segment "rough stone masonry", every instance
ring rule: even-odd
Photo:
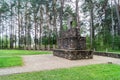
[[[93,51],[90,51],[86,50],[86,38],[85,37],[81,37],[80,35],[80,31],[79,28],[71,28],[66,31],[63,31],[61,37],[59,37],[57,41],[58,43],[58,49],[53,50],[53,55],[56,56],[64,58],[71,60],[84,59],[92,59],[93,57]]]

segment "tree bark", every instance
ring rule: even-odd
[[[93,3],[94,2],[90,1],[90,37],[91,49],[93,49],[94,43],[94,28],[93,15],[94,17],[93,12]]]
[[[19,8],[20,4],[20,1],[18,0],[18,44],[19,50],[21,48],[20,43],[21,42],[20,39],[20,12]]]
[[[116,12],[118,20],[118,35],[120,35],[120,17],[118,5],[116,1],[117,0],[114,0],[115,4]]]
[[[63,10],[64,4],[64,0],[61,0],[61,4],[60,15],[60,38],[62,36],[63,24]]]
[[[76,27],[80,28],[80,24],[79,17],[79,10],[78,3],[79,5],[79,0],[76,0]]]
[[[49,11],[49,6],[48,8],[49,4],[47,2],[46,4],[46,14],[47,18],[46,16],[47,26],[47,38],[48,42],[47,47],[48,51],[50,47],[50,21],[49,16],[50,18]]]
[[[53,36],[53,41],[55,39],[56,44],[55,45],[57,45],[57,37],[58,39],[57,28],[56,23],[57,15],[56,2],[56,0],[53,0],[53,10],[54,14],[53,12],[54,16],[54,22],[53,20],[54,24],[53,24],[55,36]],[[54,45],[54,41],[53,44]],[[54,37],[55,37],[55,38],[54,39]]]

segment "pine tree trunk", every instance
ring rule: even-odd
[[[91,16],[90,21],[90,39],[91,43],[90,41],[91,45],[91,49],[93,49],[94,45],[94,28],[93,15],[94,17],[93,12],[93,3],[94,2],[90,1],[90,8],[91,6],[90,13],[90,18]]]
[[[20,43],[20,12],[19,8],[20,4],[20,1],[18,0],[18,48],[20,49],[21,48]]]
[[[50,25],[49,16],[49,11],[48,6],[49,6],[47,2],[46,4],[46,14],[47,18],[46,16],[47,21],[46,19],[47,23],[47,41],[48,39],[47,50],[51,49],[50,48],[50,27],[49,29]]]
[[[64,4],[64,0],[61,0],[61,4],[60,15],[60,38],[62,36],[63,24],[63,10]]]
[[[27,19],[28,19],[27,16],[27,1],[25,4],[25,38],[24,45],[24,49],[27,49],[27,39],[28,41],[27,36],[27,26],[28,28]]]
[[[42,49],[42,30],[43,18],[43,11],[42,13],[43,9],[41,5],[40,7],[40,26],[39,24],[40,28],[39,37],[40,35],[39,40],[39,49]]]
[[[118,35],[120,35],[120,17],[118,5],[116,1],[117,0],[114,0],[115,4],[116,12],[118,20]]]
[[[10,9],[11,11],[11,19],[10,32],[10,49],[13,49],[13,27],[12,23],[13,25],[12,18],[12,5]]]
[[[57,26],[56,27],[57,9],[56,9],[56,0],[53,0],[54,24],[53,24],[53,27],[54,27],[54,33],[55,33],[55,36],[53,38],[55,37],[56,39],[55,39],[56,44],[53,44],[53,45],[57,45],[57,36],[59,36],[57,35]],[[56,36],[56,37],[55,36]],[[53,40],[54,40],[54,39]],[[53,43],[54,43],[54,42]]]
[[[80,28],[79,15],[79,7],[78,9],[79,0],[76,0],[76,25],[79,29]]]

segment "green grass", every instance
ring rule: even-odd
[[[0,76],[0,80],[120,80],[120,67],[119,65],[111,64],[100,64],[98,65],[93,65],[78,67],[71,68],[65,69],[52,70],[48,71],[34,72],[29,73],[17,74],[5,76]]]
[[[120,54],[120,50],[114,50],[108,49],[107,52],[110,53]],[[95,52],[106,52],[106,50],[98,50]]]
[[[2,68],[14,66],[21,66],[23,64],[22,59],[21,57],[17,57],[13,56],[14,57],[0,57],[0,68]]]
[[[0,56],[8,56],[21,55],[31,55],[44,54],[49,54],[53,52],[48,51],[39,51],[25,50],[0,50]]]
[[[120,54],[120,50],[108,50],[109,52],[118,53]]]
[[[120,54],[120,51],[108,51],[107,52],[108,53],[119,54]],[[107,51],[97,51],[95,52],[105,52]]]
[[[34,51],[30,50],[32,51],[28,50],[30,51],[26,50],[0,50],[0,68],[11,67],[16,66],[20,66],[25,63],[22,62],[22,58],[21,57],[17,57],[15,56],[26,55],[31,55],[44,54],[49,54],[53,52],[49,51]]]

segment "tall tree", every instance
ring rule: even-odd
[[[59,1],[61,2],[60,15],[60,37],[62,35],[63,25],[63,12],[64,4],[64,0]]]
[[[79,0],[76,0],[76,26],[80,28],[79,15],[79,8],[78,3],[79,5]]]
[[[117,0],[114,0],[115,4],[115,7],[118,20],[118,35],[120,35],[120,19],[119,8],[118,9],[119,5],[116,1]],[[118,1],[119,1],[120,0],[118,0]]]

